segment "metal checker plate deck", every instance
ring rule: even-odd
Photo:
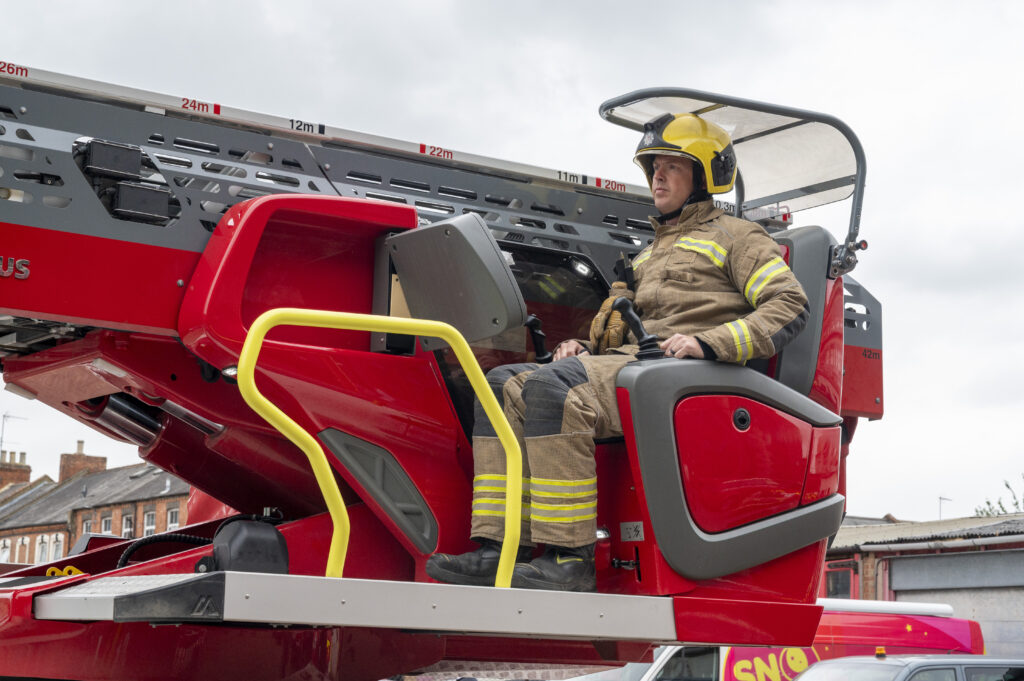
[[[111,619],[117,622],[118,599],[133,598],[137,606],[148,594],[165,604],[168,590],[197,585],[206,580],[224,580],[222,622],[336,626],[393,627],[411,630],[487,633],[536,637],[661,641],[673,641],[676,637],[672,598],[666,598],[473,587],[418,583],[231,572],[223,573],[107,578],[35,598],[35,614],[38,619],[82,620]],[[208,612],[201,618],[190,618],[195,605],[184,598],[177,621],[187,622],[193,619],[209,622]],[[144,617],[132,617],[130,621],[145,621]],[[160,621],[169,621],[164,613]]]

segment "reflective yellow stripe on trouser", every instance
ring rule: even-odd
[[[530,487],[533,500],[531,507],[531,520],[534,526],[543,526],[547,524],[559,524],[563,526],[574,523],[589,527],[591,521],[595,521],[597,514],[597,478],[593,477],[585,480],[558,480],[535,478],[530,480]]]
[[[597,480],[592,450],[578,433],[525,438],[533,466],[529,486],[531,498],[530,513],[530,535],[534,542],[567,547],[576,547],[594,543],[596,534],[597,502]],[[582,472],[586,477],[577,478]]]
[[[505,497],[507,480],[504,470],[504,450],[496,437],[473,437],[475,475],[473,481],[471,521],[471,536],[487,538],[500,542],[504,535],[505,511]],[[520,544],[530,545],[530,512],[529,479],[525,478],[522,485],[522,502]],[[524,469],[528,470],[526,461],[524,457]]]

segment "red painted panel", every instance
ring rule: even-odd
[[[882,417],[884,410],[883,383],[883,353],[881,348],[875,349],[852,346],[847,346],[844,351],[845,379],[842,406],[842,415],[877,419]]]
[[[827,611],[823,614],[815,641],[815,649],[831,652],[828,647],[865,645],[885,646],[887,654],[897,654],[905,652],[953,652],[981,654],[983,650],[974,634],[978,623],[965,619],[915,615],[836,612]],[[821,657],[837,657],[842,655],[834,654]],[[873,648],[868,653],[875,653]]]
[[[680,575],[667,563],[662,555],[653,531],[637,453],[631,407],[627,389],[617,387],[616,394],[626,447],[626,453],[614,444],[598,447],[597,458],[599,468],[598,483],[599,519],[608,525],[612,542],[612,556],[621,560],[638,560],[637,569],[630,571],[619,569],[610,572],[610,588],[622,589],[624,593],[655,595],[680,594],[692,591],[697,584]],[[603,461],[616,456],[627,456],[630,474],[628,479],[601,474]],[[621,522],[635,523],[639,519],[644,540],[640,542],[623,541]],[[619,510],[620,515],[612,516],[605,496],[626,496],[627,500]],[[635,496],[635,508],[631,506],[623,489],[628,484],[630,496]],[[606,516],[601,516],[602,509],[606,510]]]
[[[822,614],[812,647],[744,647],[726,648],[723,656],[722,681],[755,681],[769,679],[791,679],[819,660],[858,655],[874,655],[878,647],[883,647],[887,655],[942,653],[983,654],[979,623],[970,620],[941,617],[881,613],[826,612]]]
[[[335,428],[387,450],[410,477],[438,520],[438,550],[451,551],[468,548],[471,485],[458,460],[458,449],[468,446],[430,353],[409,357],[345,350],[331,350],[269,344],[261,355],[261,391],[309,432],[318,433],[327,428]],[[342,478],[375,510],[375,502],[365,494],[351,472],[344,469],[330,453],[327,457]],[[410,543],[382,511],[379,519],[423,562],[426,557]]]
[[[230,209],[220,221],[196,268],[181,308],[178,327],[184,343],[211,364],[222,367],[236,362],[249,324],[260,313],[281,305],[343,311],[368,312],[372,293],[373,244],[378,237],[391,230],[409,229],[416,225],[415,210],[406,206],[346,198],[297,195],[273,195],[238,204]],[[337,347],[368,348],[368,334],[320,329],[278,329],[271,333],[268,347],[281,340]]]
[[[823,313],[822,332],[819,347],[818,361],[809,396],[814,401],[837,414],[844,389],[843,361],[844,335],[843,288],[841,278],[834,280],[826,280],[826,300]]]
[[[750,399],[724,395],[709,395],[686,398],[675,407],[675,428],[680,467],[689,510],[698,527],[708,532],[720,532],[797,507],[803,487],[813,429],[809,424]],[[733,422],[733,413],[742,407],[750,414],[750,428],[741,432]]]
[[[814,604],[790,603],[768,603],[757,601],[735,600],[723,601],[681,596],[673,599],[675,614],[677,639],[683,641],[731,641],[738,645],[748,644],[793,646],[808,645],[812,642],[822,611],[822,607]]]
[[[175,332],[177,316],[184,292],[183,284],[189,280],[199,258],[199,253],[0,222],[0,230],[3,234],[3,256],[28,263],[21,269],[29,274],[26,278],[17,279],[17,270],[0,280],[2,313],[80,324],[170,335]],[[160,229],[152,226],[137,225],[138,229]]]
[[[706,599],[776,601],[787,603],[814,603],[825,553],[825,541],[821,541],[765,564],[721,578],[696,582],[688,580],[675,572],[663,557],[651,526],[646,495],[638,463],[631,411],[627,390],[617,389],[617,400],[625,437],[626,451],[622,453],[620,445],[603,445],[598,448],[599,523],[611,532],[611,557],[623,560],[637,559],[639,563],[635,570],[607,567],[607,573],[599,572],[599,590],[652,595],[673,594]],[[635,522],[639,516],[644,537],[642,542],[622,542],[620,522]],[[622,456],[629,458],[629,476],[622,474],[615,463],[608,462]],[[611,496],[621,497],[618,501],[610,502],[605,498]]]
[[[806,481],[800,502],[801,506],[819,501],[837,492],[839,486],[840,446],[841,430],[839,426],[831,428],[815,428],[812,432],[812,440]]]
[[[191,522],[195,523],[222,519],[238,513],[237,511],[214,497],[203,492],[197,488],[191,487],[187,503],[187,516]]]

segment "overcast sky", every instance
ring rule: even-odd
[[[943,496],[942,517],[971,515],[986,498],[1006,497],[1003,479],[1024,490],[1020,426],[1024,416],[1024,306],[1019,301],[1020,167],[1024,152],[1024,92],[1018,72],[1024,64],[1024,3],[1006,2],[627,2],[587,1],[313,2],[74,2],[16,3],[0,0],[0,61],[236,107],[547,167],[567,169],[642,185],[642,176],[631,162],[634,134],[603,122],[596,113],[601,101],[642,87],[689,87],[831,113],[853,127],[866,150],[868,174],[861,233],[871,244],[854,276],[883,302],[886,416],[858,428],[849,462],[849,513],[920,520],[937,518]],[[106,455],[111,466],[138,462],[135,452],[40,406],[4,392],[0,412],[8,415],[3,448],[27,452],[34,472],[56,478],[58,457],[84,438],[88,454]],[[846,230],[845,213],[829,210],[813,215],[839,236]]]

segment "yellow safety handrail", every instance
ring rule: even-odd
[[[495,586],[509,588],[520,536],[522,481],[522,454],[517,440],[465,339],[453,326],[436,321],[363,314],[290,308],[280,308],[266,311],[256,319],[248,333],[239,357],[237,380],[240,391],[247,404],[263,418],[303,451],[309,461],[334,525],[325,576],[341,578],[348,545],[350,526],[347,511],[323,449],[315,438],[260,393],[255,384],[255,366],[266,335],[272,328],[282,325],[304,326],[434,337],[444,340],[452,348],[506,452],[506,492],[505,539],[502,547]]]

